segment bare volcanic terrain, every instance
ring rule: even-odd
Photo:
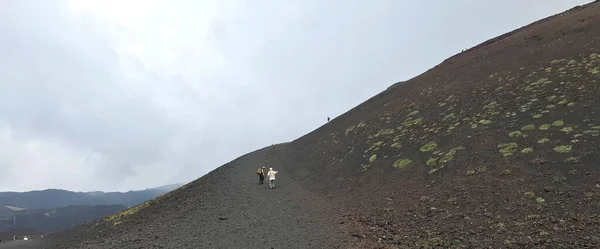
[[[510,33],[494,38],[455,56],[411,80],[398,83],[316,130],[289,143],[272,146],[247,154],[176,190],[118,214],[48,236],[36,242],[47,248],[554,248],[600,248],[600,3],[591,3],[539,21]],[[258,185],[255,170],[264,163],[280,171],[275,189]]]

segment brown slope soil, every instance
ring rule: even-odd
[[[409,248],[600,248],[600,217],[597,212],[600,205],[600,154],[600,50],[600,4],[594,3],[554,16],[494,39],[449,59],[432,69],[406,82],[397,84],[316,130],[288,144],[263,149],[240,158],[183,187],[138,208],[125,211],[123,217],[90,223],[49,237],[48,242],[61,242],[55,248],[320,248]],[[265,160],[281,166],[277,189],[272,190],[256,184],[254,169]]]

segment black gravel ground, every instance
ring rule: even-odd
[[[285,145],[276,145],[243,156],[176,191],[171,195],[141,210],[137,213],[121,220],[121,224],[115,225],[111,222],[105,221],[89,224],[49,236],[34,243],[13,243],[21,247],[1,246],[0,248],[202,248],[347,248],[341,240],[342,234],[335,232],[339,224],[326,210],[336,211],[317,197],[310,194],[288,177],[285,167],[279,163],[285,157],[284,153]],[[277,176],[276,188],[270,189],[267,182],[263,185],[258,185],[258,177],[255,172],[265,162],[279,172]],[[94,233],[82,233],[89,229],[94,229]]]

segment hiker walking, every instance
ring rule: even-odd
[[[266,166],[263,166],[257,170],[257,174],[259,175],[259,185],[262,185],[264,183],[265,167]]]
[[[267,176],[269,181],[270,187],[271,189],[275,187],[275,176],[278,172],[279,171],[274,171],[273,168],[270,168],[268,173]]]

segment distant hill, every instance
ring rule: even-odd
[[[76,205],[109,205],[114,204],[123,205],[130,207],[168,192],[181,186],[181,184],[173,184],[142,190],[123,192],[103,192],[99,191],[91,192],[76,192],[58,189],[50,189],[25,192],[0,192],[0,207],[10,206],[25,209],[48,209]],[[4,214],[0,211],[0,217]]]
[[[123,192],[104,192],[100,191],[90,192],[76,192],[57,189],[23,192],[0,192],[0,236],[2,240],[16,236],[44,234],[61,230],[102,217],[108,216],[127,208],[141,203],[166,193],[181,186],[181,184],[172,184],[143,190]]]
[[[18,228],[23,229],[30,229],[42,233],[46,233],[53,232],[65,229],[71,226],[79,224],[115,213],[127,208],[123,205],[80,205],[78,206],[70,206],[51,209],[35,209],[15,212],[12,217],[6,217],[0,221],[0,231],[5,233]]]

